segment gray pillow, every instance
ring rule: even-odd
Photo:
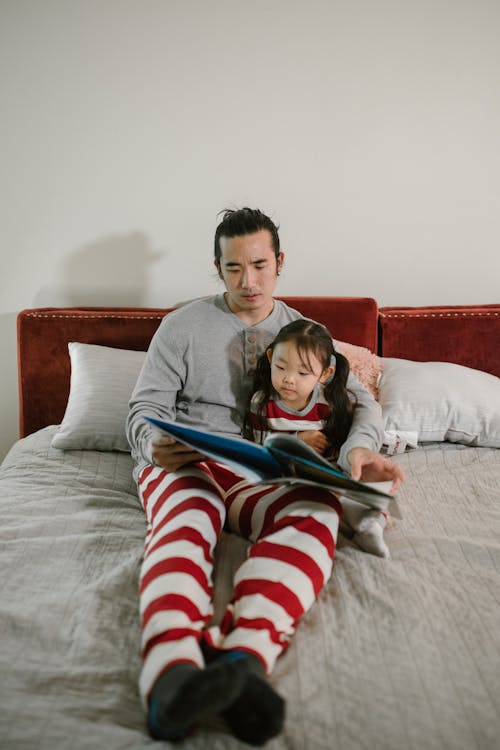
[[[125,423],[128,411],[128,403],[145,358],[145,352],[120,349],[71,341],[68,345],[71,362],[71,372],[70,393],[66,410],[62,423],[52,440],[52,446],[61,449],[74,449],[131,451],[125,433]]]
[[[416,431],[420,442],[447,441],[485,447],[500,448],[500,378],[488,373],[471,368],[447,362],[419,362],[394,358],[382,358],[383,370],[379,382],[379,400],[385,420],[385,430]]]

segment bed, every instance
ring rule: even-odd
[[[357,549],[346,528],[339,539],[333,575],[272,674],[272,683],[288,702],[284,734],[265,745],[272,750],[402,750],[407,748],[489,750],[500,747],[500,306],[437,308],[378,308],[375,299],[304,297],[283,299],[328,326],[356,373],[379,398],[386,418],[387,447],[408,475],[398,497],[403,519],[391,519],[385,536],[392,556],[385,560]],[[149,341],[168,309],[46,308],[22,311],[18,317],[20,436],[0,467],[2,595],[0,601],[0,748],[13,749],[105,748],[111,750],[169,746],[149,738],[137,688],[140,661],[137,587],[146,523],[137,498],[123,427],[128,396]],[[232,573],[247,551],[245,541],[224,533],[218,548],[216,576],[216,619],[230,594]],[[191,750],[233,750],[244,747],[213,720],[176,746]]]

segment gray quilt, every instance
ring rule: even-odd
[[[407,454],[400,459],[409,476],[399,495],[404,520],[393,522],[385,535],[393,556],[388,561],[361,552],[345,537],[339,539],[334,575],[300,625],[290,648],[278,663],[272,682],[288,701],[285,732],[266,746],[270,750],[421,750],[491,750],[500,748],[500,450],[436,445]],[[47,428],[15,445],[0,469],[0,571],[0,747],[4,750],[113,749],[168,747],[149,738],[137,690],[140,659],[137,584],[146,523],[131,478],[131,460],[127,454],[71,451],[64,453],[49,447],[54,428]],[[229,595],[231,574],[246,552],[245,542],[233,536],[222,536],[218,556],[218,612]],[[233,750],[245,748],[214,721],[175,747],[191,750]]]

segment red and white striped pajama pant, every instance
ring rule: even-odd
[[[203,640],[221,650],[242,649],[259,656],[270,673],[277,658],[287,645],[298,621],[311,606],[331,573],[341,510],[338,500],[329,490],[305,485],[255,487],[222,465],[211,461],[185,467],[172,474],[151,465],[142,470],[139,482],[139,494],[147,516],[148,526],[140,585],[143,667],[140,680],[140,692],[145,703],[155,681],[166,668],[174,663],[189,662],[203,668],[204,660],[200,646]],[[234,597],[218,627],[208,627],[213,615],[212,576],[215,546],[225,524],[226,528],[254,542],[247,558],[234,577]]]

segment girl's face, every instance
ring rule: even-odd
[[[295,410],[299,411],[305,408],[309,401],[316,384],[325,380],[332,374],[333,368],[329,367],[324,370],[318,358],[311,352],[308,357],[309,362],[304,361],[300,356],[294,341],[279,342],[273,350],[269,349],[267,355],[270,362],[272,384],[284,405]]]

